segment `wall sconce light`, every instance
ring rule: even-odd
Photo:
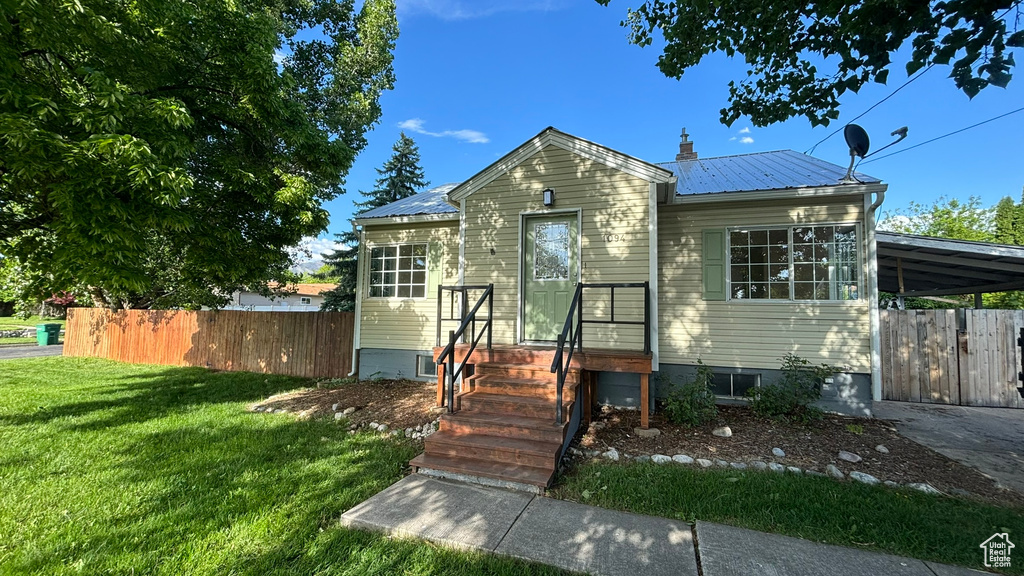
[[[552,189],[548,188],[543,191],[543,205],[547,207],[553,206],[555,201],[555,194]]]

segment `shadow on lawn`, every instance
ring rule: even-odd
[[[202,369],[137,370],[109,363],[110,376],[75,384],[73,375],[38,398],[52,406],[26,413],[31,403],[0,418],[0,426],[22,426],[21,438],[30,438],[31,461],[15,465],[15,483],[26,487],[27,511],[12,511],[12,518],[31,518],[46,528],[17,528],[4,562],[12,571],[47,574],[78,570],[95,573],[196,574],[385,574],[409,572],[429,574],[478,572],[530,573],[532,569],[520,562],[462,554],[411,541],[394,541],[377,535],[339,528],[341,513],[401,478],[408,461],[420,449],[411,442],[368,434],[351,434],[332,419],[297,420],[292,416],[244,412],[241,404],[308,383],[300,379],[241,373],[212,373]],[[59,381],[45,374],[38,381]]]
[[[52,406],[41,406],[31,413],[18,413],[0,416],[0,424],[18,425],[49,422],[57,419],[70,417],[77,419],[68,428],[77,430],[104,429],[132,422],[141,422],[188,410],[196,406],[222,403],[251,402],[276,394],[310,385],[311,381],[303,378],[240,372],[217,372],[202,368],[167,368],[169,369],[113,377],[101,384],[102,390],[91,391],[89,395],[95,399]],[[125,366],[108,362],[111,367]],[[101,412],[102,416],[90,417]]]

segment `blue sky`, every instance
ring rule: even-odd
[[[652,162],[671,160],[676,152],[681,128],[685,126],[701,157],[784,149],[803,151],[880,100],[906,80],[901,63],[890,74],[889,85],[873,85],[843,99],[839,123],[812,129],[807,119],[798,119],[760,129],[741,119],[730,128],[719,123],[719,110],[726,105],[728,80],[744,77],[745,63],[713,54],[678,80],[667,78],[655,67],[660,48],[631,46],[619,22],[639,0],[613,0],[608,8],[589,0],[398,0],[401,33],[395,55],[396,88],[382,97],[382,121],[368,134],[369,143],[347,178],[347,193],[326,205],[332,214],[329,235],[348,229],[358,190],[372,189],[378,167],[388,158],[402,128],[419,143],[425,175],[432,185],[465,180],[549,125]],[[1024,111],[953,137],[886,159],[862,165],[861,170],[890,184],[883,211],[946,196],[964,198],[976,194],[988,205],[1007,195],[1019,200],[1024,182],[1024,116]],[[936,67],[858,121],[872,137],[872,150],[894,140],[888,134],[903,125],[909,126],[909,138],[879,155],[898,150],[1024,105],[1024,66],[1007,89],[988,88],[972,101],[954,87],[947,68]],[[841,133],[815,148],[814,156],[845,166],[849,158]]]

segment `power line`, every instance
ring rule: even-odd
[[[908,85],[922,76],[935,66],[933,62],[915,76],[911,78],[888,95],[868,108],[863,112],[835,130],[824,138],[816,143],[804,153],[809,154],[813,152],[817,146],[826,141],[843,129],[847,125],[859,119],[884,102],[893,96]]]
[[[1019,112],[1024,111],[1024,107],[1019,108],[994,117],[943,135],[931,139],[907,148],[876,158],[864,161],[863,163],[868,163],[890,157],[939,140],[965,131],[1002,118]]]

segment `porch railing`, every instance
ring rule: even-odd
[[[574,351],[582,352],[583,344],[583,324],[592,324],[643,325],[644,338],[644,354],[650,354],[651,350],[650,309],[650,291],[649,282],[641,283],[604,283],[578,284],[572,300],[561,332],[557,340],[557,344],[551,366],[551,372],[556,374],[556,424],[563,424],[562,405],[564,384],[570,367]],[[643,289],[644,320],[615,320],[615,293],[617,289]],[[608,320],[584,319],[584,290],[597,290],[610,289],[610,312]],[[587,401],[585,386],[580,386],[581,392],[577,395],[577,400]],[[566,437],[571,439],[571,433]]]
[[[492,347],[493,303],[493,284],[481,286],[438,286],[437,346],[441,345],[441,326],[443,321],[460,321],[459,328],[449,331],[448,344],[437,357],[436,362],[445,372],[445,380],[448,412],[454,412],[454,393],[455,383],[462,374],[468,358],[472,355],[482,337],[486,334],[486,347],[489,351]],[[460,342],[468,339],[470,346],[456,370],[456,345]],[[471,310],[467,311],[468,293],[477,290],[484,290]],[[451,294],[448,318],[442,318],[442,308],[443,294],[447,291]],[[481,320],[481,329],[477,331],[478,313],[486,302],[487,306],[486,320]],[[458,318],[454,317],[454,296],[456,292],[460,293],[460,314]]]

